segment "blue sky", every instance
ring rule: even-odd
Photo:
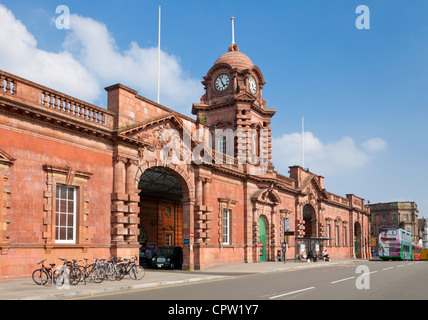
[[[269,108],[278,110],[272,122],[274,144],[274,164],[280,173],[288,175],[288,166],[301,163],[301,116],[305,116],[306,142],[305,165],[314,173],[325,176],[325,186],[328,191],[344,196],[353,193],[373,203],[395,201],[416,201],[422,217],[428,210],[427,162],[428,76],[428,2],[424,0],[327,0],[290,0],[286,1],[220,0],[215,1],[187,0],[102,1],[2,0],[0,6],[0,69],[22,76],[104,107],[106,103],[104,87],[120,82],[137,90],[144,96],[156,101],[156,83],[155,64],[157,41],[158,5],[162,5],[162,103],[189,116],[192,102],[199,102],[202,91],[202,78],[220,55],[226,52],[231,42],[231,16],[236,17],[235,28],[236,43],[263,72],[266,82],[263,94]],[[67,5],[72,15],[71,30],[57,30],[55,8],[60,5]],[[360,4],[370,8],[370,30],[357,30],[355,23],[359,15],[355,11]]]

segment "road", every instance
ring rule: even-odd
[[[428,300],[428,262],[397,261],[393,262],[373,261],[355,262],[310,268],[285,270],[261,274],[248,274],[201,282],[167,286],[168,287],[153,288],[87,297],[82,299],[103,300],[161,300],[184,301],[201,300],[242,301],[265,300],[270,301],[293,300]]]

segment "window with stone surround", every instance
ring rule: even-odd
[[[228,198],[218,198],[219,204],[219,210],[218,214],[219,224],[218,233],[219,241],[218,239],[220,245],[233,245],[235,237],[234,232],[236,227],[234,214],[235,210],[235,206],[237,202],[236,200],[232,200]]]
[[[223,244],[224,244],[228,245],[230,240],[230,210],[228,209],[223,209],[223,214],[222,225],[223,235],[222,240]]]
[[[340,239],[339,229],[339,225],[340,224],[336,223],[335,228],[335,245],[338,246],[340,245],[339,239]]]
[[[221,136],[218,141],[218,151],[224,154],[227,154],[227,140],[226,136]]]
[[[172,238],[173,238],[171,233],[167,233],[166,235],[165,233],[165,245],[168,246],[172,246],[173,244]]]
[[[76,200],[77,188],[68,186],[60,185],[56,185],[56,204],[55,209],[56,213],[55,218],[55,243],[67,243],[72,244],[76,243]]]
[[[50,165],[42,165],[46,174],[46,189],[44,192],[44,216],[43,221],[44,227],[43,238],[45,242],[45,253],[51,253],[51,249],[57,246],[70,245],[81,247],[85,254],[89,246],[89,237],[87,219],[89,212],[89,199],[87,193],[87,184],[93,173],[76,170],[70,167],[62,167]]]
[[[347,246],[347,228],[345,225],[343,228],[343,245],[346,246]]]
[[[331,227],[330,223],[327,223],[326,231],[327,241],[327,245],[329,246],[331,245],[330,240],[331,231]]]

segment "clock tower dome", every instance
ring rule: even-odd
[[[239,47],[233,42],[228,48],[228,52],[219,57],[202,81],[205,88],[205,93],[201,98],[201,103],[193,104],[192,113],[197,116],[197,121],[208,128],[213,133],[217,130],[228,130],[235,133],[233,144],[229,138],[226,146],[225,138],[217,135],[213,142],[213,148],[217,151],[237,156],[239,160],[245,159],[246,163],[254,164],[259,163],[272,170],[271,160],[271,130],[270,126],[271,118],[276,111],[266,107],[266,102],[262,96],[265,83],[263,75],[259,68],[253,64],[252,60],[245,54],[239,51]],[[258,163],[257,159],[265,159]]]

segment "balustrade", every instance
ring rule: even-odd
[[[17,94],[17,82],[13,79],[4,75],[0,74],[0,92],[2,93]]]
[[[47,91],[43,91],[41,94],[41,104],[47,107],[55,110],[62,111],[68,114],[73,115],[79,118],[101,124],[106,124],[105,114],[103,111],[96,107],[80,102],[74,100],[67,97],[56,95],[58,94]]]
[[[53,90],[47,88],[27,80],[23,79],[0,70],[0,95],[3,94],[11,95],[28,103],[32,103],[38,105],[70,115],[86,121],[92,122],[97,124],[111,126],[112,124],[113,115],[106,110]],[[21,88],[18,95],[18,83]]]

